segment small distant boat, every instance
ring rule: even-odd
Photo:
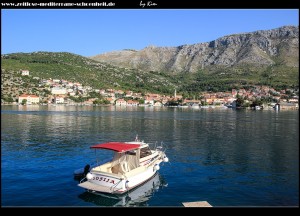
[[[126,142],[111,142],[103,143],[91,146],[90,148],[98,150],[110,150],[114,152],[113,158],[107,162],[102,163],[91,166],[86,165],[83,170],[84,174],[86,173],[85,177],[80,182],[78,186],[84,188],[89,192],[97,192],[111,194],[122,194],[129,191],[145,182],[155,175],[160,168],[160,163],[169,161],[163,148],[162,144],[151,149],[148,143],[141,141],[136,137],[136,141]],[[83,169],[79,169],[76,173],[80,173]]]
[[[178,108],[189,108],[189,106],[187,105],[178,105]]]
[[[280,110],[280,104],[278,103],[276,103],[273,108],[277,111]]]
[[[193,103],[190,107],[194,109],[200,109],[200,105],[197,103]]]

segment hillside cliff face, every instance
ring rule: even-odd
[[[213,66],[218,65],[227,67],[245,64],[251,64],[264,66],[272,65],[278,63],[291,67],[298,67],[299,61],[299,28],[295,26],[284,26],[279,28],[270,30],[262,30],[249,33],[237,34],[222,37],[216,40],[209,42],[190,45],[184,45],[176,47],[161,47],[149,46],[139,51],[131,50],[116,51],[98,55],[91,58],[97,61],[109,63],[113,65],[150,71],[183,72],[195,72],[208,66]]]

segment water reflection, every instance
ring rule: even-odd
[[[40,206],[45,205],[72,206],[76,205],[113,206],[179,206],[184,201],[208,200],[215,206],[251,206],[255,205],[262,206],[299,206],[299,111],[284,111],[277,112],[266,110],[259,112],[227,109],[223,110],[197,110],[170,108],[142,107],[127,108],[123,111],[121,107],[55,106],[1,106],[1,162],[2,166],[1,175],[1,184],[2,206]],[[144,198],[134,197],[132,193],[122,198],[117,199],[102,197],[95,194],[85,193],[70,176],[74,169],[81,167],[95,159],[95,154],[88,146],[107,141],[125,141],[132,140],[136,134],[147,142],[164,141],[171,163],[160,171],[168,181],[168,187],[161,191],[161,182],[158,193],[152,186],[143,192]],[[68,198],[62,195],[63,191],[69,191]],[[105,158],[109,155],[100,154],[98,158]],[[17,192],[19,196],[11,196]]]
[[[167,187],[167,183],[163,177],[158,173],[152,178],[139,187],[132,190],[122,195],[114,195],[99,193],[93,193],[85,192],[79,195],[78,197],[84,201],[87,202],[92,203],[98,206],[120,206],[118,207],[127,206],[148,206],[148,201],[153,197],[154,193],[161,189],[165,187]]]

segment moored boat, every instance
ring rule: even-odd
[[[78,185],[90,192],[99,192],[111,194],[122,194],[129,191],[145,182],[155,175],[160,168],[160,162],[169,162],[162,145],[156,146],[151,149],[149,144],[139,140],[136,137],[136,140],[131,142],[111,142],[103,143],[91,146],[90,148],[98,150],[110,150],[114,152],[113,158],[109,161],[91,168],[80,182]]]

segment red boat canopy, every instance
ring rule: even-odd
[[[127,151],[139,148],[141,146],[138,144],[129,144],[122,142],[107,142],[109,143],[104,143],[91,146],[90,148],[101,149],[106,149],[115,151],[120,152]]]

